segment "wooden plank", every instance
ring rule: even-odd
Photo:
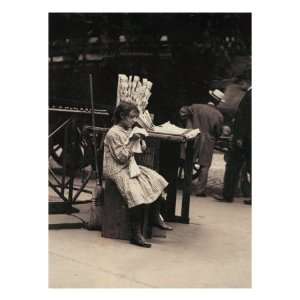
[[[170,221],[175,215],[176,206],[177,188],[177,175],[180,157],[179,155],[180,151],[180,144],[178,143],[173,144],[166,141],[162,141],[160,147],[160,158],[159,173],[167,180],[169,184],[166,189],[167,193],[167,197],[166,201],[163,201],[163,207],[162,211],[163,217],[167,220],[165,221]]]
[[[102,236],[108,238],[128,240],[130,236],[130,229],[127,204],[125,202],[122,198],[115,184],[111,180],[107,180],[105,185],[104,202],[102,220]],[[144,221],[142,230],[145,237],[147,238],[151,238],[152,232],[149,222],[149,205],[145,205],[144,214]]]
[[[170,134],[160,133],[152,131],[146,131],[149,133],[149,137],[155,138],[163,140],[178,142],[183,143],[190,139],[188,139],[185,135],[174,134]],[[99,127],[95,127],[95,131],[97,132],[106,133],[109,129],[110,128]],[[86,129],[93,130],[93,127],[91,126],[85,126]],[[193,139],[195,138],[190,138]]]
[[[182,202],[181,215],[185,221],[183,222],[189,223],[189,218],[190,198],[192,182],[193,159],[193,152],[194,140],[192,140],[187,143],[186,156],[186,158],[184,164],[184,180],[182,198]]]

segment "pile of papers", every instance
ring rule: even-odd
[[[119,74],[118,77],[117,98],[118,102],[124,101],[125,102],[130,102],[134,103],[138,106],[141,111],[144,111],[148,104],[148,101],[151,95],[151,90],[153,83],[144,77],[141,81],[139,76],[129,76],[129,77],[124,74]]]
[[[175,134],[180,135],[184,134],[187,130],[188,129],[181,128],[175,125],[170,123],[171,122],[167,122],[158,126],[154,126],[153,131],[158,133]]]
[[[151,90],[153,83],[146,78],[140,79],[140,77],[135,75],[136,76],[128,76],[124,74],[118,74],[117,98],[117,106],[121,102],[129,102],[135,104],[138,108],[140,113],[139,117],[138,122],[143,128],[150,129],[153,127],[153,123],[149,113],[146,109],[148,105],[151,94]]]
[[[171,122],[167,122],[159,126],[154,126],[153,131],[157,133],[167,134],[176,135],[182,135],[188,138],[188,139],[193,138],[199,134],[201,130],[197,129],[188,129],[182,128],[170,123]]]
[[[190,139],[196,137],[200,132],[200,130],[198,129],[191,129],[189,130],[184,134],[187,139]]]

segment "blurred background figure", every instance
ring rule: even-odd
[[[252,112],[252,87],[250,86],[241,101],[234,119],[233,128],[233,136],[232,145],[227,157],[224,179],[223,196],[215,196],[219,201],[228,202],[233,202],[235,193],[238,185],[242,168],[245,167],[246,175],[249,176],[248,182],[251,184],[251,148],[252,140],[251,142]],[[251,83],[251,70],[249,70],[241,75],[241,80]],[[251,200],[245,200],[244,204],[251,204]]]
[[[179,112],[181,118],[186,121],[186,128],[192,128],[194,129],[199,128],[201,132],[194,145],[194,162],[197,162],[200,166],[197,188],[196,189],[196,195],[202,197],[206,197],[206,188],[208,176],[208,172],[211,165],[216,139],[222,134],[223,116],[221,112],[217,108],[222,99],[220,98],[212,92],[211,95],[211,101],[207,104],[193,104],[189,106],[183,106]]]

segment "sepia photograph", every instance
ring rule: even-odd
[[[297,37],[300,26],[297,7],[292,1],[267,3],[260,1],[160,1],[76,1],[52,0],[48,1],[2,1],[1,30],[1,172],[1,299],[19,299],[26,298],[70,300],[93,299],[202,299],[206,300],[299,299],[299,245],[298,236],[300,203],[297,196],[299,181],[298,131],[299,105],[297,98],[300,41]]]
[[[251,11],[237,12],[83,12],[48,12],[48,288],[252,288],[252,15]]]

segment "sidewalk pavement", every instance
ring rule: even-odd
[[[191,201],[190,224],[171,223],[175,230],[168,232],[167,238],[152,238],[152,248],[146,249],[129,244],[128,241],[102,238],[101,232],[78,229],[49,230],[49,287],[54,288],[141,288],[145,287],[178,288],[251,288],[251,207],[243,204],[241,198],[233,203],[221,203],[209,197],[205,198],[199,198],[192,196]],[[65,215],[49,215],[49,223],[72,222],[78,223],[77,217]],[[75,215],[87,220],[89,204],[76,205],[81,212]]]
[[[190,224],[171,223],[175,230],[167,233],[167,238],[151,238],[152,248],[146,249],[129,244],[128,241],[103,238],[100,231],[89,231],[85,229],[71,229],[49,230],[49,288],[56,288],[251,288],[251,206],[243,205],[243,198],[236,198],[234,203],[222,203],[209,196],[205,198],[191,196],[190,215]],[[66,223],[78,223],[82,219],[88,221],[90,203],[74,205],[81,211],[72,215],[49,215],[49,224]],[[214,160],[218,164],[213,166],[210,173],[209,184],[218,185],[224,169],[221,160]],[[176,206],[181,207],[179,200]],[[216,171],[218,174],[216,181]],[[176,199],[181,199],[180,195]]]

